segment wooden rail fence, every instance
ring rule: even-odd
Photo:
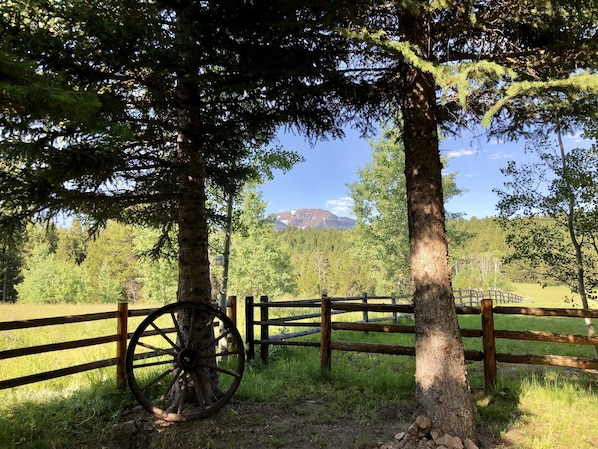
[[[123,302],[118,304],[116,311],[56,317],[0,322],[0,331],[16,330],[74,323],[79,323],[111,319],[116,319],[115,329],[117,333],[98,337],[19,348],[0,351],[0,360],[71,349],[82,348],[109,343],[116,343],[115,357],[64,368],[52,370],[15,378],[0,380],[0,390],[52,379],[69,375],[111,366],[116,366],[116,382],[118,388],[124,388],[126,384],[125,361],[128,341],[134,332],[128,330],[128,317],[145,317],[157,308],[129,309],[128,303]],[[236,297],[229,297],[228,310],[229,316],[236,325]]]
[[[557,317],[598,318],[598,310],[538,308],[498,306],[494,308],[492,299],[483,299],[480,307],[456,306],[457,314],[481,314],[481,329],[461,329],[462,338],[482,338],[483,351],[465,350],[466,360],[483,361],[486,387],[490,387],[496,385],[497,362],[560,366],[581,369],[598,369],[598,359],[553,355],[537,355],[496,353],[496,338],[531,341],[537,341],[586,345],[598,345],[598,337],[547,332],[498,330],[494,326],[494,314],[524,315],[542,317]],[[341,330],[395,333],[414,333],[414,325],[334,322],[331,318],[334,312],[362,311],[404,313],[414,313],[413,305],[365,304],[334,302],[324,295],[321,302],[321,329],[320,352],[321,369],[331,370],[332,350],[352,351],[404,355],[412,356],[416,353],[414,347],[383,344],[374,344],[332,340],[332,330]]]
[[[319,342],[313,342],[296,339],[300,337],[320,333],[321,298],[270,302],[268,296],[261,296],[260,301],[256,303],[253,296],[245,297],[245,319],[246,353],[248,360],[253,360],[255,356],[255,346],[260,345],[260,357],[263,363],[268,364],[269,346],[319,346]],[[397,296],[393,294],[389,296],[372,296],[364,292],[361,296],[353,297],[343,297],[331,298],[332,302],[356,302],[364,304],[381,301],[389,301],[392,305],[411,300],[411,296]],[[399,316],[395,312],[391,316],[380,318],[371,318],[369,311],[365,310],[362,313],[362,322],[368,322],[392,319],[396,323]],[[282,317],[270,318],[269,309],[274,309],[288,315]],[[255,326],[259,327],[260,339],[256,338]],[[259,320],[255,316],[255,309],[259,309]],[[270,328],[283,331],[272,334]],[[342,311],[336,311],[332,314],[342,314],[347,313]],[[301,328],[297,331],[289,332],[293,328]]]
[[[125,371],[124,364],[128,339],[133,334],[128,332],[128,318],[135,316],[145,316],[156,309],[128,309],[128,303],[119,303],[116,311],[56,317],[0,322],[0,331],[35,328],[47,326],[96,321],[99,320],[116,319],[115,334],[72,341],[62,342],[0,351],[0,360],[69,349],[81,348],[115,342],[116,346],[115,357],[64,368],[52,370],[16,378],[0,380],[0,390],[56,378],[68,375],[111,366],[116,366],[117,370],[116,378],[118,387],[122,388],[125,384]]]
[[[405,297],[387,296],[369,296],[365,293],[358,297],[330,298],[325,295],[318,299],[269,302],[267,296],[262,296],[259,303],[254,303],[253,297],[246,298],[245,309],[247,359],[255,358],[255,344],[259,344],[262,361],[267,364],[269,345],[290,345],[319,347],[322,369],[331,369],[332,350],[361,351],[414,356],[415,351],[413,347],[340,341],[332,339],[332,330],[347,330],[365,332],[414,333],[414,325],[398,324],[398,317],[414,312],[412,304],[399,302],[411,299]],[[539,341],[586,345],[598,345],[598,337],[534,331],[515,331],[494,329],[494,315],[499,314],[560,317],[598,318],[598,310],[536,308],[505,306],[494,306],[494,299],[483,299],[467,290],[467,302],[463,294],[454,296],[469,305],[456,306],[457,314],[479,314],[481,318],[481,329],[460,329],[463,338],[482,338],[482,351],[465,350],[466,360],[483,361],[486,384],[493,385],[496,381],[496,362],[563,366],[581,369],[598,369],[598,359],[594,359],[553,355],[505,354],[496,352],[495,343],[496,338],[532,341]],[[0,389],[4,389],[110,366],[116,366],[117,385],[121,388],[125,386],[125,357],[128,340],[132,334],[128,329],[128,317],[148,316],[156,308],[129,309],[127,303],[120,303],[116,311],[71,316],[0,322],[0,331],[33,328],[71,323],[111,319],[116,319],[116,333],[112,335],[0,351],[0,360],[30,355],[116,342],[115,357],[11,379],[0,380]],[[362,320],[355,322],[332,321],[333,316],[360,311]],[[270,318],[269,310],[274,308],[294,309],[300,312],[284,317]],[[229,297],[228,314],[236,325],[236,297]],[[522,301],[521,297],[506,295],[494,296],[497,302]],[[300,341],[296,338],[320,332],[320,341]],[[282,327],[284,331],[270,336],[270,327]],[[255,338],[254,326],[260,328],[260,339]],[[260,310],[260,319],[256,321],[254,315],[256,307]],[[296,332],[288,332],[287,328],[297,328]]]
[[[299,337],[320,333],[321,298],[270,302],[267,296],[261,296],[259,302],[255,302],[254,297],[246,297],[245,301],[246,351],[248,360],[253,360],[255,356],[255,346],[260,345],[260,357],[262,362],[268,364],[269,346],[319,346],[320,342],[298,340]],[[454,291],[455,303],[463,307],[479,307],[482,299],[487,298],[493,299],[497,303],[521,303],[524,298],[520,295],[500,290],[484,289],[459,289]],[[395,305],[411,303],[412,299],[411,295],[398,295],[376,296],[363,293],[359,296],[330,298],[332,303],[378,304],[383,303]],[[387,316],[371,316],[372,311],[366,307],[362,310],[358,310],[361,314],[360,323],[369,323],[392,320],[396,324],[398,318],[406,313],[412,315],[413,311],[402,311],[401,307],[388,312]],[[332,315],[349,314],[349,310],[334,309]],[[277,310],[279,315],[284,314],[275,318],[270,318],[270,310]],[[255,327],[259,328],[259,338],[256,337]],[[256,308],[259,314],[256,320]],[[294,332],[290,329],[299,329]]]

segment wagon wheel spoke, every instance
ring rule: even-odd
[[[173,348],[178,351],[182,350],[181,349],[178,345],[169,338],[165,331],[160,328],[159,329],[153,321],[151,325],[172,347]]]
[[[161,396],[159,400],[162,401],[168,400],[166,399],[172,396],[170,396],[172,392],[175,385],[179,379],[180,375],[183,371],[179,369],[176,369],[173,377],[171,381],[166,388],[164,392]]]
[[[160,355],[169,355],[175,358],[178,352],[178,351],[166,348],[162,348],[143,341],[138,341],[138,345],[147,349],[151,349],[154,351],[152,352],[148,352],[147,354],[153,357],[159,354]],[[138,357],[141,358],[148,358],[146,357]]]
[[[193,371],[191,374],[196,399],[200,407],[204,409],[204,411],[210,402],[209,400],[209,396],[205,388],[205,382],[201,381],[197,371]]]
[[[206,365],[202,365],[210,369],[212,369],[220,373],[235,377],[238,376],[238,373],[234,371],[219,367],[220,366]]]
[[[209,416],[227,404],[239,386],[244,368],[244,352],[242,339],[234,325],[221,311],[206,304],[179,302],[164,307],[155,311],[144,320],[132,336],[127,353],[126,368],[128,383],[133,394],[143,407],[158,418],[168,421],[185,421]]]
[[[141,391],[145,392],[147,389],[151,387],[172,373],[171,369],[165,371],[159,375],[142,386],[139,387]]]
[[[220,341],[226,338],[233,333],[232,332],[229,328],[226,331],[216,337],[207,344],[200,349],[205,349],[213,345],[217,345]],[[213,322],[210,324],[213,325]]]
[[[176,332],[177,338],[180,343],[183,347],[187,346],[187,342],[181,330],[177,319],[174,312],[171,312],[170,315],[172,321]]]

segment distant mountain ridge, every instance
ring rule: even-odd
[[[269,216],[275,219],[275,230],[283,230],[289,227],[294,227],[302,229],[309,228],[332,229],[351,229],[355,224],[355,220],[347,217],[340,217],[328,211],[321,209],[299,209],[272,214]]]

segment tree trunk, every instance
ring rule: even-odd
[[[563,180],[566,185],[568,194],[567,203],[567,227],[570,239],[575,251],[575,260],[578,289],[583,308],[587,310],[590,308],[587,296],[585,277],[585,269],[581,245],[576,235],[574,219],[575,215],[575,197],[570,181],[566,159],[566,155],[560,127],[557,127],[557,136],[563,172]],[[589,317],[584,319],[588,331],[588,335],[592,337],[596,335],[593,323]],[[598,357],[598,347],[594,346],[595,357]]]
[[[177,161],[179,166],[178,231],[178,279],[177,302],[188,301],[202,303],[211,303],[211,289],[205,183],[206,174],[203,151],[204,142],[200,133],[201,126],[196,111],[199,100],[196,75],[200,71],[193,54],[187,51],[180,51],[180,65],[177,70],[176,98],[177,120]],[[199,399],[197,394],[187,395],[187,391],[203,391],[202,396],[215,399],[216,390],[211,386],[219,384],[217,371],[206,367],[198,367],[196,372],[181,376],[170,391],[171,406],[167,410],[175,411],[181,408],[181,404],[193,404]],[[182,335],[192,349],[201,348],[200,358],[209,366],[209,359],[215,354],[214,339],[214,329],[207,329],[212,323],[208,314],[179,313],[176,318]],[[175,39],[180,48],[191,48],[188,41],[190,30],[194,25],[192,2],[180,2],[176,11],[177,30]],[[177,339],[178,345],[182,344],[182,339]]]
[[[8,259],[6,255],[7,251],[5,246],[2,250],[2,256],[1,265],[3,269],[3,274],[2,297],[2,302],[8,302],[7,292],[8,286],[8,280],[9,264]]]
[[[211,287],[209,262],[208,229],[206,207],[205,178],[206,176],[199,132],[200,124],[193,111],[197,110],[199,100],[197,94],[196,76],[199,70],[194,61],[194,54],[183,54],[179,56],[182,60],[177,81],[178,121],[178,134],[177,147],[179,164],[184,168],[179,178],[180,188],[178,228],[179,255],[178,260],[179,272],[177,300],[209,303],[211,299]],[[177,39],[184,42],[193,24],[193,8],[188,5],[177,11]]]
[[[181,197],[179,207],[178,237],[179,253],[178,262],[179,272],[177,301],[191,301],[209,303],[211,299],[211,288],[208,252],[208,231],[206,211],[206,197],[204,187],[204,178],[202,158],[201,153],[195,149],[191,154],[185,153],[188,169],[186,174],[181,177]],[[179,147],[187,146],[188,143],[180,144],[185,138],[182,132],[179,136]]]
[[[437,125],[436,90],[433,76],[405,63],[403,70],[404,85],[400,94],[404,130],[405,166],[412,277],[414,285],[415,325],[416,337],[416,396],[426,415],[431,418],[434,424],[450,434],[475,440],[474,410],[467,380],[462,341],[460,336],[450,278],[441,175],[442,166],[440,158]],[[425,14],[411,10],[404,12],[399,19],[403,28],[403,40],[417,45],[426,55],[428,38]]]

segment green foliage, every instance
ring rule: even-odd
[[[0,17],[3,32],[0,49],[2,59],[1,98],[8,98],[0,123],[5,138],[0,146],[3,157],[1,184],[3,191],[12,190],[12,197],[3,199],[3,219],[56,214],[61,211],[85,213],[102,225],[108,218],[139,223],[176,223],[178,195],[187,193],[181,182],[190,171],[225,191],[237,190],[246,182],[262,175],[270,176],[273,168],[285,168],[299,160],[298,155],[275,146],[265,149],[280,125],[293,126],[312,137],[328,134],[339,135],[344,108],[337,95],[354,82],[351,78],[334,75],[340,60],[346,59],[349,45],[335,33],[323,32],[320,24],[343,20],[344,10],[328,10],[281,1],[256,4],[240,1],[231,7],[218,2],[187,1],[171,3],[111,0],[100,3],[65,1],[58,7],[52,2],[3,2]],[[32,101],[38,78],[50,95],[42,101]],[[51,101],[54,83],[62,101]],[[19,94],[28,85],[30,95],[24,101]],[[88,106],[86,114],[78,106]],[[54,105],[64,106],[53,112]]]
[[[289,254],[284,252],[277,244],[272,220],[265,217],[266,204],[261,198],[260,192],[255,189],[248,189],[244,192],[240,215],[237,225],[239,232],[233,233],[231,245],[229,280],[228,294],[241,297],[266,295],[276,297],[288,294],[293,294],[295,290],[295,283],[294,274],[290,266]]]
[[[25,227],[16,227],[11,234],[0,236],[0,276],[2,288],[2,292],[0,302],[16,302],[18,295],[16,285],[22,282],[23,255],[26,238]]]
[[[449,244],[449,253],[453,272],[452,283],[454,288],[487,288],[509,290],[510,281],[521,280],[524,273],[519,270],[510,270],[511,267],[504,265],[502,258],[508,253],[508,247],[505,242],[502,230],[494,218],[488,218],[479,219],[475,217],[467,220],[461,217],[448,221],[447,228],[451,230],[450,234],[458,237],[451,240]]]
[[[130,302],[172,303],[176,297],[178,274],[175,255],[154,252],[154,244],[160,237],[160,231],[150,227],[125,226],[111,221],[94,239],[90,239],[80,221],[73,221],[68,227],[30,228],[27,233],[28,244],[23,245],[25,269],[20,274],[25,278],[18,286],[19,300],[27,303],[40,302],[115,302],[125,298]],[[274,231],[272,221],[264,217],[264,205],[257,191],[247,190],[233,239],[229,294],[239,296],[267,294],[271,297],[317,297],[324,291],[333,296],[357,296],[364,292],[386,296],[397,289],[385,276],[384,261],[362,244],[357,230],[316,229],[291,228],[284,231]],[[452,239],[450,249],[454,288],[510,288],[507,279],[537,279],[530,270],[522,270],[516,265],[503,265],[500,260],[508,251],[501,229],[493,218],[469,219],[458,218],[447,222],[456,234],[468,235],[465,239]],[[222,231],[211,235],[212,250],[220,255]],[[222,273],[220,267],[212,265],[213,284],[217,291]],[[176,238],[172,232],[171,243]]]
[[[92,282],[92,286],[98,300],[102,302],[116,302],[129,299],[134,300],[139,294],[138,276],[135,247],[133,241],[133,237],[136,233],[136,227],[129,227],[111,220],[102,231],[92,240],[88,243],[86,256],[81,265],[88,272]]]
[[[17,287],[20,301],[27,303],[41,302],[46,303],[79,303],[88,302],[91,296],[91,291],[88,276],[80,266],[65,261],[59,260],[46,244],[36,244],[27,259],[27,269],[23,283]]]
[[[402,133],[397,126],[390,124],[384,128],[376,141],[371,142],[372,152],[372,162],[358,171],[358,180],[348,186],[354,201],[353,211],[357,221],[353,240],[356,257],[361,258],[369,271],[375,274],[376,283],[375,290],[379,292],[409,293],[411,289],[411,279],[406,186],[404,173],[405,169],[405,160]],[[445,201],[461,193],[456,184],[456,173],[445,173],[442,178]],[[451,234],[458,238],[456,229],[451,226]]]
[[[373,294],[376,290],[377,279],[381,278],[381,273],[372,272],[368,267],[367,254],[361,254],[354,250],[355,235],[354,231],[329,229],[303,229],[291,228],[276,234],[276,238],[282,248],[290,254],[292,269],[297,277],[297,297],[312,298],[319,297],[324,291],[333,296],[356,296],[365,291]]]
[[[405,166],[401,132],[397,127],[387,126],[377,141],[371,142],[372,152],[372,162],[358,172],[358,181],[348,186],[354,201],[353,209],[357,222],[355,231],[357,252],[373,272],[380,273],[379,279],[382,284],[377,286],[377,290],[404,292],[410,288],[409,246],[407,216],[406,190],[404,174]]]
[[[160,233],[157,229],[149,228],[135,227],[134,240],[135,254],[137,254],[136,267],[139,274],[139,281],[141,285],[141,291],[134,301],[146,300],[150,302],[164,305],[173,302],[176,297],[178,278],[178,271],[176,263],[176,258],[167,254],[154,254],[152,250],[155,244],[160,238]]]
[[[538,161],[519,166],[512,160],[502,172],[508,177],[504,190],[498,190],[500,200],[498,206],[501,212],[501,223],[512,251],[507,260],[528,266],[543,274],[544,279],[569,286],[573,293],[580,293],[584,303],[586,291],[591,297],[598,286],[598,275],[597,268],[598,254],[595,243],[598,236],[596,205],[598,201],[598,148],[595,144],[590,148],[576,148],[565,154],[562,146],[551,146],[549,141],[539,140],[528,145],[528,150],[536,152]]]

